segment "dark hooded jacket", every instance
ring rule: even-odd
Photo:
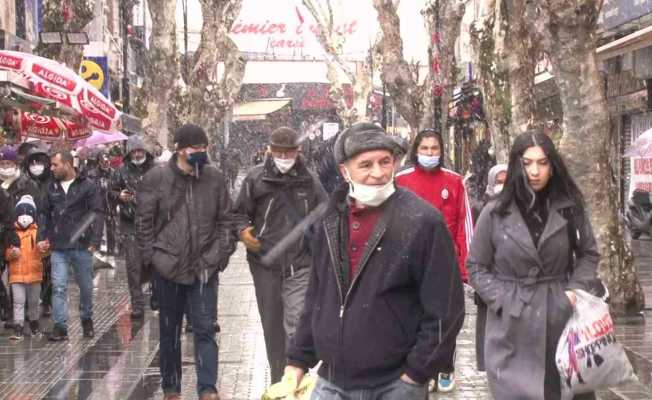
[[[100,167],[99,163],[100,157],[108,157],[108,153],[105,151],[100,151],[94,159],[96,161],[94,166],[90,168],[85,168],[80,172],[79,176],[85,176],[97,185],[101,197],[105,208],[105,217],[108,219],[115,215],[116,204],[109,196],[109,185],[114,171],[112,167],[104,168]]]
[[[237,218],[232,211],[230,198],[223,174],[212,165],[206,165],[197,177],[186,174],[177,165],[176,153],[167,163],[158,164],[145,174],[136,193],[136,234],[144,265],[152,265],[158,273],[168,280],[181,284],[190,285],[198,279],[205,283],[216,272],[225,268],[237,242],[233,233]]]
[[[126,190],[135,195],[137,193],[144,175],[154,166],[154,158],[151,153],[147,151],[141,138],[135,135],[129,138],[126,145],[126,154],[123,165],[115,171],[110,181],[108,195],[110,201],[120,206],[120,215],[121,221],[129,226],[135,225],[136,211],[136,206],[135,201],[125,202],[120,199],[120,195],[121,191]],[[146,154],[146,161],[141,165],[135,165],[131,160],[131,152],[135,150],[145,150]]]
[[[326,194],[318,178],[307,169],[301,157],[298,157],[295,165],[287,174],[283,174],[275,167],[272,157],[267,157],[264,164],[254,167],[245,178],[240,192],[236,202],[236,210],[249,221],[242,228],[253,225],[256,236],[261,243],[261,249],[260,253],[247,252],[248,261],[257,265],[261,265],[260,256],[265,254],[270,250],[280,241],[304,218],[320,203],[326,199]],[[269,268],[279,271],[284,268],[298,270],[310,266],[310,250],[306,239],[303,235],[299,240],[287,249]]]
[[[12,212],[14,207],[23,195],[30,195],[34,200],[38,211],[43,205],[43,199],[40,191],[36,183],[24,172],[20,170],[20,176],[9,185],[8,189],[2,189],[9,195],[9,201],[12,206]]]
[[[348,269],[348,185],[344,185],[332,195],[323,219],[315,223],[312,273],[303,312],[287,354],[290,365],[306,369],[314,367],[320,359],[323,363],[318,375],[347,390],[377,387],[397,379],[404,373],[422,385],[449,362],[456,338],[464,320],[464,295],[452,239],[442,215],[427,203],[408,190],[400,188],[380,206],[381,216],[368,240],[354,280],[349,283],[344,272]]]
[[[37,184],[40,194],[40,198],[42,199],[46,198],[48,185],[53,179],[50,167],[51,167],[51,163],[48,149],[44,147],[35,147],[30,150],[24,162],[23,171]],[[29,170],[29,166],[36,161],[37,161],[44,165],[44,170],[42,174],[38,176],[32,174]]]

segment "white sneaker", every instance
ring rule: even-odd
[[[445,393],[453,391],[455,387],[455,380],[454,373],[439,373],[438,376],[437,390],[440,392]]]

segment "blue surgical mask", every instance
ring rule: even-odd
[[[417,156],[419,165],[420,165],[425,169],[433,169],[439,166],[440,160],[440,156],[430,156],[418,154]]]
[[[201,152],[196,152],[188,154],[187,155],[189,164],[198,170],[201,171],[204,166],[208,163],[208,159],[207,152],[203,151]]]

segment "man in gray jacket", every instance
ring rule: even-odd
[[[154,287],[159,299],[160,350],[162,385],[166,400],[180,399],[182,367],[181,363],[180,334],[185,305],[189,300],[194,334],[196,356],[197,389],[200,400],[219,400],[216,387],[218,351],[213,324],[216,316],[218,272],[225,268],[231,255],[235,249],[236,239],[232,233],[235,221],[231,209],[231,202],[223,174],[208,163],[207,152],[208,139],[203,129],[195,125],[184,125],[175,132],[176,152],[168,163],[157,165],[146,174],[136,195],[136,231],[143,264],[153,266]]]
[[[309,280],[311,261],[308,232],[285,249],[276,259],[267,266],[260,260],[326,197],[323,187],[316,176],[308,170],[299,154],[298,135],[292,128],[280,127],[272,133],[268,156],[263,164],[252,169],[245,179],[236,203],[236,210],[249,221],[239,229],[240,238],[247,248],[247,257],[254,282],[259,311],[263,328],[272,381],[276,382],[281,379],[286,361],[285,350],[295,330],[302,309]]]

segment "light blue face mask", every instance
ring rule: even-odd
[[[418,154],[417,156],[419,165],[420,165],[425,169],[433,169],[439,166],[440,160],[440,156],[430,156]]]

